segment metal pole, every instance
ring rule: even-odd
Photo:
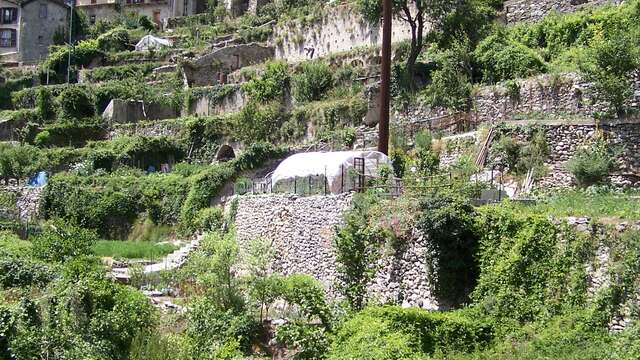
[[[392,13],[392,4],[391,0],[383,0],[383,27],[381,76],[380,97],[379,141],[377,150],[388,155],[389,131],[389,118],[390,96],[390,77],[391,55]]]
[[[73,15],[75,3],[75,0],[70,0],[71,9],[70,12],[69,34],[69,52],[68,57],[67,78],[67,83],[70,83],[71,59],[72,54],[73,50],[73,41],[72,37],[73,25]]]

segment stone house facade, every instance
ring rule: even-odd
[[[0,61],[9,62],[34,63],[48,55],[49,47],[53,42],[54,34],[58,31],[64,31],[68,25],[69,7],[63,0],[29,0],[20,2],[12,0],[0,0],[1,17],[0,26]]]
[[[115,17],[121,12],[128,13],[134,13],[147,16],[160,27],[165,19],[177,16],[192,15],[206,11],[207,0],[77,0],[76,6],[86,14],[91,25],[100,19],[107,19]]]

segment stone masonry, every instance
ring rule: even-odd
[[[610,3],[616,4],[622,2],[619,0],[510,0],[505,2],[504,7],[506,16],[506,20],[508,24],[526,21],[536,21],[553,12],[568,13],[577,11],[586,7],[592,7],[599,6]]]
[[[302,273],[311,275],[321,281],[331,296],[337,296],[336,287],[337,282],[336,257],[333,242],[336,227],[342,223],[343,214],[351,205],[351,194],[302,197],[292,195],[239,196],[236,219],[236,235],[242,249],[247,247],[249,240],[262,239],[271,243],[275,251],[275,257],[272,267],[273,271],[284,274]],[[429,272],[426,239],[415,233],[411,240],[407,241],[401,250],[388,254],[381,248],[382,256],[376,265],[377,273],[368,285],[368,296],[374,301],[381,303],[394,303],[431,309],[440,309],[437,299],[432,296]]]

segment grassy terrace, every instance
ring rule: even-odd
[[[640,220],[640,191],[615,192],[605,191],[573,190],[554,193],[547,195],[538,200],[535,204],[527,204],[515,203],[511,204],[515,211],[521,211],[529,213],[543,214],[556,217],[579,216],[587,216],[592,218],[609,219]]]
[[[131,259],[147,259],[151,260],[158,259],[178,249],[177,246],[170,244],[158,244],[150,242],[120,241],[102,240],[96,243],[93,247],[93,251],[97,256],[102,257],[122,258]]]

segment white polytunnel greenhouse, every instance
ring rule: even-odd
[[[284,191],[298,193],[300,189],[306,189],[301,192],[314,191],[310,188],[320,189],[324,188],[324,192],[336,194],[356,189],[358,178],[378,176],[380,165],[390,165],[390,159],[384,154],[377,151],[342,151],[340,152],[308,152],[295,154],[281,162],[271,176],[271,185],[274,191],[280,192]]]
[[[154,35],[145,35],[135,46],[136,51],[144,51],[152,49],[159,49],[165,47],[171,47],[172,43],[170,40],[153,36]]]

